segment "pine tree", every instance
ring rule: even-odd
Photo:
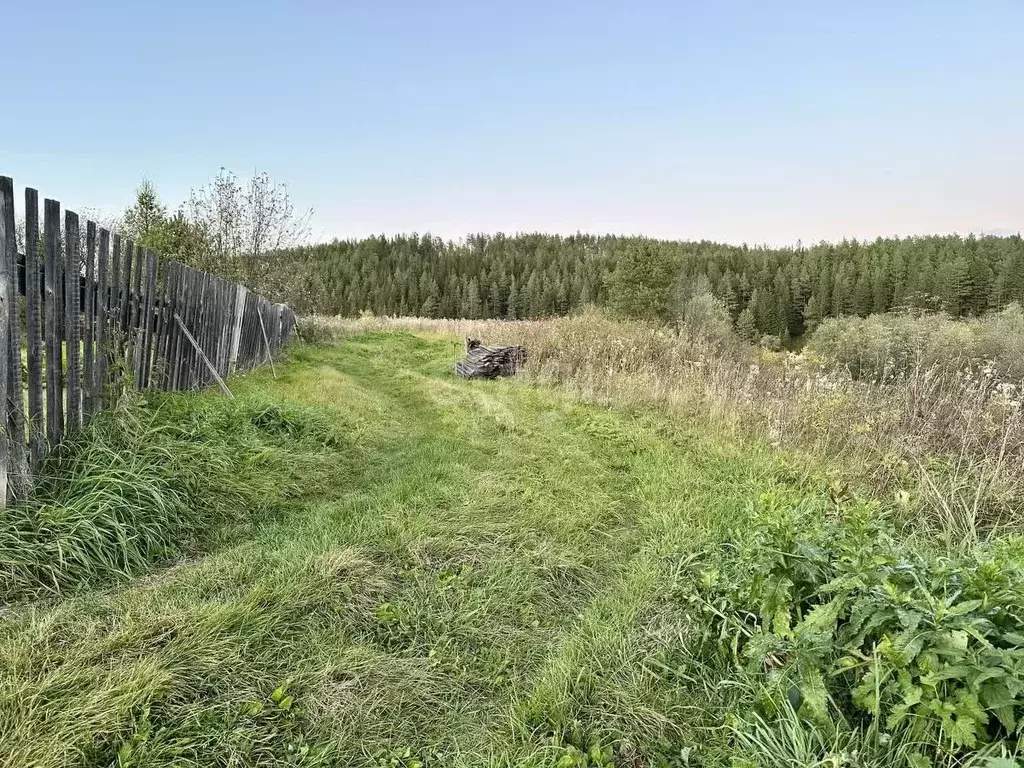
[[[805,328],[806,332],[813,332],[821,322],[824,316],[824,309],[817,297],[817,294],[812,293],[804,309],[803,314]]]
[[[479,288],[477,279],[475,277],[470,279],[466,286],[462,308],[462,317],[469,319],[480,319],[482,312],[482,305],[479,293]]]
[[[420,310],[420,315],[423,317],[432,318],[437,317],[438,303],[434,295],[431,294],[427,296]]]
[[[759,337],[753,311],[749,305],[739,314],[736,325],[737,334],[743,339],[752,343],[756,343]]]
[[[160,244],[161,235],[158,231],[167,218],[166,208],[160,201],[155,185],[147,179],[143,179],[136,191],[136,198],[134,204],[126,209],[123,215],[123,221],[122,230],[124,235],[147,247],[154,248]],[[154,239],[158,242],[148,242]]]
[[[519,296],[518,287],[515,279],[513,279],[511,285],[508,297],[506,316],[506,319],[515,320],[519,318]]]

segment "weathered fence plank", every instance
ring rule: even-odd
[[[159,285],[158,292],[159,297],[157,301],[153,347],[153,365],[149,387],[162,387],[165,379],[166,361],[166,314],[170,301],[169,291],[170,287],[170,262],[162,264],[162,269],[159,270],[158,281]]]
[[[0,177],[0,362],[7,369],[11,367],[11,347],[10,330],[15,325],[17,316],[13,286],[17,283],[16,260],[11,259],[10,250],[7,242],[15,240],[14,225],[8,227],[6,212],[9,196],[13,198],[13,181],[6,177]],[[9,417],[16,408],[12,408],[13,401],[21,394],[12,390],[9,373],[5,370],[0,373],[0,510],[6,506],[8,497],[9,478],[14,474],[12,463],[12,449],[18,438],[8,433]]]
[[[47,437],[51,445],[59,444],[63,436],[64,416],[63,406],[62,321],[60,302],[62,296],[60,258],[60,202],[46,198],[44,205],[44,230],[45,252],[44,278],[45,286],[45,313],[47,404]]]
[[[5,234],[0,237],[0,246],[5,252],[3,257],[6,262],[7,279],[2,300],[6,306],[7,322],[6,357],[2,358],[7,369],[6,378],[6,395],[8,409],[6,421],[0,421],[0,425],[8,434],[10,462],[7,470],[11,489],[17,497],[23,497],[27,490],[28,468],[26,454],[23,391],[22,386],[21,329],[18,282],[18,257],[15,220],[13,179],[0,176],[0,224]]]
[[[167,300],[162,314],[163,332],[162,348],[164,363],[161,386],[165,389],[173,389],[173,379],[175,367],[175,356],[174,347],[177,326],[173,319],[173,315],[177,310],[177,301],[178,283],[180,272],[178,262],[171,261],[166,266],[167,286],[166,290]]]
[[[130,289],[131,293],[131,312],[128,329],[130,348],[129,358],[132,370],[133,380],[137,388],[141,386],[142,373],[141,368],[141,361],[142,327],[141,322],[144,302],[143,291],[145,287],[144,276],[144,271],[146,267],[145,250],[141,245],[135,244],[135,261],[133,265],[133,285]]]
[[[107,351],[110,305],[111,299],[108,284],[108,266],[110,242],[110,233],[102,227],[99,231],[99,246],[97,266],[96,346],[96,367],[93,387],[95,393],[97,409],[107,405],[107,382],[109,366],[109,359]]]
[[[25,298],[26,318],[29,433],[29,447],[30,469],[37,466],[43,454],[45,439],[45,428],[43,406],[44,391],[41,310],[39,243],[39,221],[38,194],[35,189],[25,188],[25,198],[26,294]]]
[[[95,368],[95,355],[94,351],[96,314],[95,305],[96,301],[95,288],[96,234],[96,223],[87,219],[86,226],[85,278],[83,289],[83,312],[84,316],[83,337],[82,405],[83,411],[83,423],[87,422],[96,409]]]
[[[65,260],[64,264],[65,330],[65,362],[67,374],[67,397],[65,429],[69,431],[81,425],[81,398],[79,369],[80,349],[80,243],[79,220],[77,214],[71,211],[65,211]]]
[[[119,314],[118,318],[119,328],[121,334],[119,354],[123,355],[128,343],[128,331],[131,318],[131,285],[134,254],[134,244],[132,240],[126,238],[123,242],[123,248],[121,256],[121,266],[122,278],[118,287],[119,293]]]
[[[233,373],[237,364],[241,338],[242,322],[244,317],[245,301],[247,290],[242,285],[236,285],[233,298],[234,304],[232,323],[232,331],[229,354],[228,365],[228,372]]]
[[[157,255],[152,251],[146,248],[145,255],[146,263],[145,298],[140,327],[142,338],[140,348],[140,372],[137,378],[137,387],[142,388],[148,387],[150,381],[151,351],[153,343],[154,325],[154,315],[156,303],[157,277]]]
[[[108,320],[108,326],[109,341],[106,356],[110,370],[110,378],[107,389],[106,394],[108,404],[114,401],[121,376],[120,354],[123,341],[123,333],[121,328],[122,306],[122,242],[119,234],[114,233],[112,237],[111,269]]]

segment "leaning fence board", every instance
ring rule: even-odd
[[[25,188],[26,293],[25,298],[26,318],[29,431],[29,446],[30,468],[37,466],[43,454],[45,431],[43,404],[44,387],[42,362],[43,358],[42,340],[39,248],[39,225],[38,194],[35,189]]]

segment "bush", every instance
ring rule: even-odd
[[[865,733],[881,734],[894,744],[932,745],[932,754],[909,753],[907,765],[931,765],[930,759],[946,762],[993,743],[1013,747],[1024,717],[1024,687],[1019,670],[1024,653],[1024,569],[1020,552],[1007,544],[982,547],[961,555],[932,555],[900,543],[875,505],[851,500],[788,500],[767,492],[727,548],[708,553],[693,569],[692,586],[681,597],[700,614],[696,624],[704,628],[697,663],[724,659],[751,688],[761,692],[753,718],[785,718],[790,707],[809,725],[831,731],[839,723]]]
[[[739,342],[727,307],[724,302],[706,291],[688,299],[684,304],[680,325],[681,330],[694,338],[696,342],[721,351],[734,349]]]
[[[848,317],[824,320],[808,341],[807,350],[821,357],[830,367],[846,368],[853,377],[879,381],[890,381],[907,376],[914,368],[938,367],[946,371],[967,368],[1014,381],[1024,380],[1024,312],[1019,305],[1013,304],[1001,311],[978,319],[956,320],[942,314],[894,314],[872,315],[866,318]]]

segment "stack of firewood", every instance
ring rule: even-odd
[[[521,346],[485,346],[477,339],[467,339],[465,356],[455,364],[455,373],[460,377],[469,379],[478,378],[492,379],[497,377],[514,375],[526,360],[526,349]]]

